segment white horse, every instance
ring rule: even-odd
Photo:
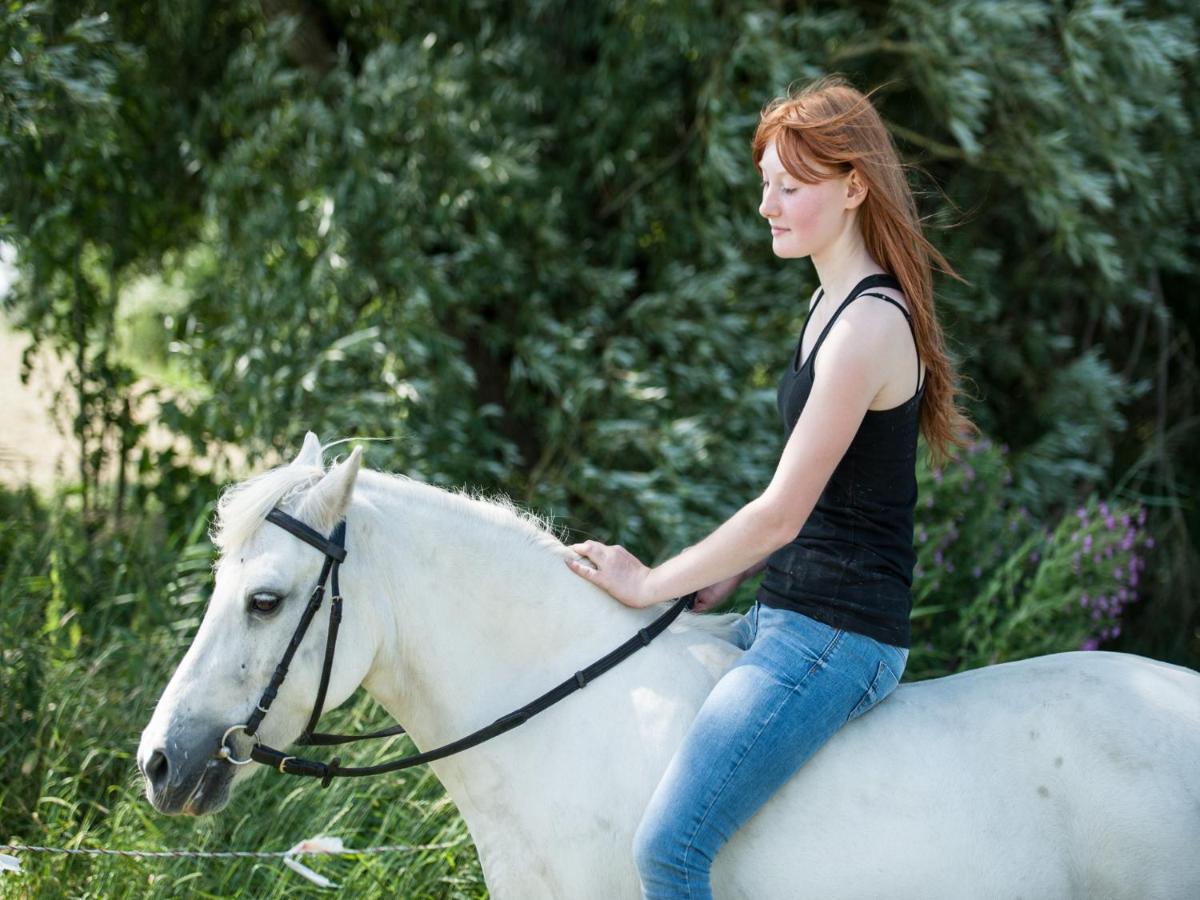
[[[1200,898],[1200,674],[1182,667],[1114,652],[1064,652],[902,685],[884,702],[840,730],[722,849],[711,872],[715,895],[724,898]],[[360,684],[427,750],[459,738],[529,701],[621,643],[663,610],[630,610],[565,568],[570,551],[539,520],[504,501],[482,501],[393,475],[360,470],[360,450],[325,472],[319,441],[310,432],[298,457],[223,494],[214,538],[221,552],[213,596],[201,627],[143,733],[138,753],[150,800],[162,813],[215,813],[247,771],[213,757],[225,729],[246,720],[283,652],[324,560],[320,552],[263,518],[277,504],[325,535],[346,516],[348,556],[340,574],[345,610],[326,709],[346,701]],[[591,684],[521,726],[472,749],[430,764],[469,825],[492,897],[503,898],[633,898],[640,895],[631,844],[642,810],[706,694],[742,651],[727,638],[736,615],[684,614],[658,639]],[[264,743],[283,748],[301,732],[316,693],[327,625],[324,614],[315,619],[259,732]],[[283,598],[273,615],[248,611],[255,596]]]

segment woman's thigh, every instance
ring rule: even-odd
[[[731,638],[732,642],[743,650],[748,650],[753,644],[757,630],[758,611],[760,605],[756,602],[748,611],[735,621]]]
[[[895,687],[879,676],[881,660],[888,656],[887,647],[864,636],[829,626],[796,612],[755,605],[753,644],[714,686],[664,774],[648,806],[643,821],[669,830],[710,860],[720,846],[846,722],[870,708]],[[886,670],[893,671],[895,653]]]

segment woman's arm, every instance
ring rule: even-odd
[[[753,565],[744,572],[742,576],[743,580],[753,577],[761,572],[765,569],[768,557],[764,557],[763,559]]]
[[[792,539],[794,532],[779,514],[778,507],[759,497],[745,505],[702,541],[650,570],[645,577],[640,605],[651,605],[724,580],[736,573],[746,577],[765,566],[765,558]]]
[[[753,577],[761,572],[765,569],[767,560],[771,554],[769,554],[749,567],[736,576],[738,578],[739,584],[749,578]],[[693,545],[689,545],[689,547],[685,547],[684,550],[690,549]]]
[[[652,569],[645,566],[623,547],[606,545],[596,541],[570,545],[569,549],[588,559],[590,566],[573,559],[563,560],[575,573],[599,586],[625,605],[640,608],[689,593],[754,570],[764,558],[791,540],[795,533],[776,505],[767,503],[760,497],[746,504],[705,539]]]
[[[570,546],[593,563],[588,568],[571,559],[564,562],[574,571],[629,606],[644,607],[703,588],[759,566],[767,555],[791,541],[801,530],[828,481],[857,433],[871,402],[884,385],[887,376],[876,362],[885,356],[892,339],[884,318],[854,316],[854,306],[833,325],[822,348],[822,370],[837,373],[837,377],[817,378],[799,418],[788,439],[771,482],[762,495],[749,502],[704,540],[651,570],[620,546],[611,547],[592,541]]]
[[[765,567],[766,563],[765,557],[742,572],[723,581],[715,583],[698,591],[691,608],[693,612],[705,612],[719,607],[731,596],[736,592],[743,582],[757,574]]]

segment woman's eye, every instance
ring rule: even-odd
[[[268,592],[256,592],[250,596],[250,601],[249,606],[252,611],[260,613],[269,613],[274,611],[278,605],[281,599],[279,596]]]
[[[789,195],[795,193],[797,189],[795,188],[789,188],[785,187],[781,189],[782,194],[787,194]]]

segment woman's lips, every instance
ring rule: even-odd
[[[786,233],[790,229],[776,227],[772,227],[771,232],[773,236],[777,236],[783,233]]]

